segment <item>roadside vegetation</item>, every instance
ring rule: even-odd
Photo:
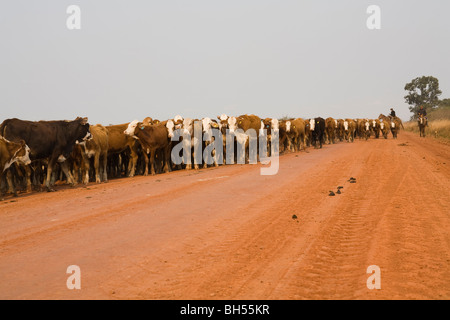
[[[406,84],[404,89],[409,93],[404,97],[406,103],[410,105],[409,108],[412,114],[410,121],[403,124],[406,131],[410,131],[419,134],[419,129],[417,121],[417,113],[420,107],[423,106],[427,112],[428,125],[425,129],[425,136],[441,139],[450,140],[450,99],[438,99],[442,92],[439,88],[439,80],[431,76],[424,76],[413,79],[410,83]]]

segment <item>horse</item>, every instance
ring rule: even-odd
[[[425,137],[425,128],[427,124],[427,120],[424,115],[419,115],[418,118],[418,122],[420,137]]]

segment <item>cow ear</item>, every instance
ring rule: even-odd
[[[22,147],[25,146],[26,142],[24,140],[20,140],[19,142]]]
[[[86,125],[88,122],[88,118],[86,117],[84,118],[80,118],[81,120],[81,125]]]

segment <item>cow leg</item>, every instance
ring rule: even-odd
[[[107,174],[107,168],[108,160],[107,153],[104,153],[102,156],[102,166],[101,166],[103,170],[102,175],[102,179],[105,183],[106,182],[108,181]]]
[[[90,164],[90,160],[84,153],[82,156],[82,165],[81,163],[82,170],[83,184],[87,185],[88,184],[90,179],[89,178]]]
[[[167,173],[173,171],[171,170],[170,159],[170,148],[169,146],[164,149],[164,156],[163,160],[164,162],[164,172]]]
[[[150,163],[150,173],[152,176],[156,174],[155,169],[155,159],[156,149],[154,148],[153,147],[150,151],[150,155],[149,159]]]
[[[76,185],[76,184],[73,177],[68,168],[68,166],[67,161],[63,161],[65,162],[60,162],[60,165],[61,169],[65,175],[67,179],[67,181],[72,187]]]
[[[131,148],[130,158],[129,162],[129,166],[131,166],[130,170],[129,177],[134,177],[136,169],[137,163],[139,157],[137,152],[133,149],[135,148]]]
[[[148,171],[149,159],[146,153],[146,151],[145,153],[143,150],[142,155],[144,159],[145,167],[143,175],[146,176],[148,176]]]
[[[6,178],[8,186],[8,191],[10,192],[16,197],[18,196],[16,188],[12,174],[12,171],[9,169],[7,169],[6,174]]]
[[[205,170],[208,166],[208,163],[210,158],[210,154],[206,154],[206,156],[204,160],[203,167]],[[209,144],[206,140],[205,145],[205,150],[208,146]]]
[[[57,157],[53,156],[49,159],[48,164],[47,171],[47,175],[46,179],[45,186],[46,187],[48,192],[53,192],[55,191],[52,187],[51,189],[50,183],[54,165],[55,165]]]
[[[25,166],[26,180],[26,192],[29,193],[32,191],[32,184],[31,179],[32,169],[30,165],[26,165],[28,166]],[[42,166],[39,161],[38,164],[34,170],[34,174],[33,177],[35,177],[36,170],[42,170]]]
[[[98,152],[97,151],[94,157],[94,167],[95,171],[96,183],[101,183],[100,172],[100,153]]]

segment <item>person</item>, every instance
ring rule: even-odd
[[[425,109],[424,110],[423,106],[420,106],[420,109],[418,111],[418,116],[419,116],[421,115],[426,117],[427,113]]]
[[[417,113],[418,119],[421,115],[422,116],[425,118],[426,126],[428,126],[427,117],[427,113],[425,109],[423,108],[423,104],[422,107],[421,105]]]
[[[396,117],[396,113],[395,112],[392,107],[391,109],[390,107],[390,112],[391,110],[390,115],[393,119],[394,118]]]

